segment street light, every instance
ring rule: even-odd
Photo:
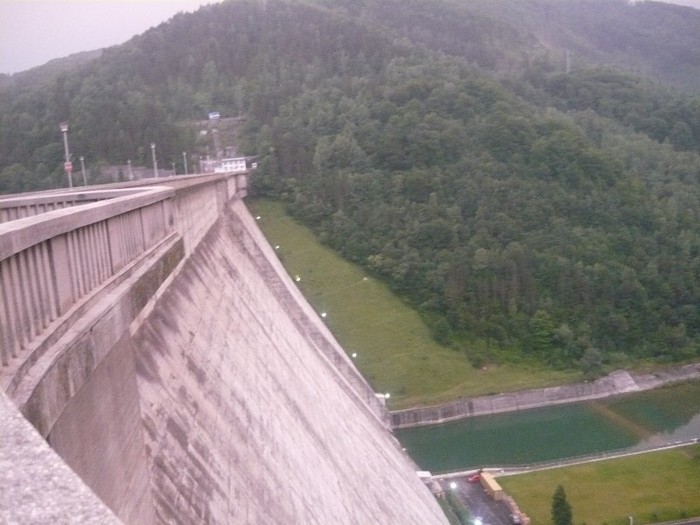
[[[79,158],[81,165],[82,174],[84,186],[87,186],[86,175],[85,167],[84,162],[84,156],[80,156]]]
[[[69,151],[67,134],[68,130],[68,122],[60,122],[60,129],[63,135],[64,149],[65,155],[64,170],[68,177],[69,183],[69,188],[72,188],[72,164],[70,160],[70,155]]]
[[[186,152],[183,151],[184,170],[184,174],[187,175],[188,175],[188,171],[187,156]]]
[[[151,143],[150,145],[152,153],[153,168],[154,172],[154,177],[158,179],[158,170],[156,156],[155,151],[155,147],[156,147],[155,143]]]

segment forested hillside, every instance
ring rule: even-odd
[[[668,361],[698,357],[700,348],[700,11],[652,2],[630,5],[622,0],[582,0],[272,1],[233,0],[176,18],[65,73],[6,78],[0,84],[0,191],[9,192],[60,185],[62,146],[56,123],[70,120],[72,151],[111,163],[147,162],[150,141],[177,160],[181,151],[196,151],[198,138],[187,123],[214,111],[246,118],[243,151],[261,156],[253,190],[286,200],[291,212],[342,254],[372,270],[422,311],[438,340],[463,352],[476,366],[491,360],[528,358],[596,374],[603,362],[619,366],[641,358]]]

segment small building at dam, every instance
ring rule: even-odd
[[[443,524],[447,522],[435,498],[417,475],[416,468],[391,433],[385,407],[287,275],[244,205],[247,172],[155,179],[122,185],[29,194],[0,199],[0,522],[11,524],[53,523],[200,524]]]

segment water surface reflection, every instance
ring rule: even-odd
[[[597,401],[541,408],[519,412],[476,417],[439,425],[396,431],[397,437],[421,468],[435,472],[442,472],[482,466],[521,465],[568,458],[628,448],[636,449],[663,443],[700,437],[700,381],[639,393]]]

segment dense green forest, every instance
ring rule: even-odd
[[[174,19],[125,43],[63,69],[36,70],[0,79],[0,191],[7,193],[61,185],[62,144],[57,122],[70,120],[72,150],[106,163],[147,162],[151,140],[176,160],[180,151],[197,151],[198,139],[188,122],[204,118],[209,110],[246,118],[241,150],[261,157],[253,180],[253,191],[286,200],[290,212],[346,257],[370,269],[422,311],[437,340],[464,353],[476,365],[513,356],[535,359],[556,367],[580,367],[593,376],[603,364],[624,365],[640,359],[675,362],[700,355],[700,11],[653,2],[630,5],[623,0],[347,0],[339,1],[229,0]]]

